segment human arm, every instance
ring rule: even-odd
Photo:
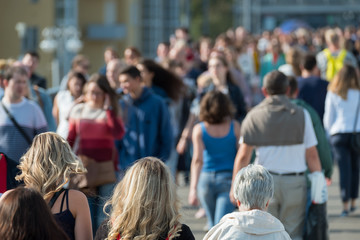
[[[237,150],[238,150],[240,146],[239,141],[241,133],[241,127],[239,123],[239,121],[238,123],[235,119],[234,121],[234,128],[236,139],[236,146]]]
[[[234,165],[233,174],[233,178],[231,187],[230,192],[230,200],[234,203],[232,204],[236,204],[236,201],[233,194],[233,183],[236,176],[239,170],[247,166],[250,162],[252,154],[252,151],[254,147],[249,145],[245,143],[241,143],[240,147],[235,158]]]
[[[76,121],[78,121],[79,120],[72,118],[70,115],[69,122],[69,130],[67,140],[70,146],[72,147],[74,146],[77,135]]]
[[[58,103],[57,97],[58,99],[58,95],[56,95],[54,99],[52,111],[52,113],[57,125],[59,124],[59,110],[58,105],[57,101]]]
[[[321,171],[321,165],[318,154],[316,147],[317,146],[313,146],[311,147],[306,149],[306,151],[305,155],[307,164],[310,171],[310,172]]]
[[[194,127],[192,136],[193,146],[193,155],[191,163],[191,176],[190,189],[188,199],[189,204],[192,205],[198,205],[197,191],[197,187],[199,179],[203,164],[203,154],[204,146],[202,138],[201,128],[202,127],[198,124]]]
[[[193,128],[196,120],[196,115],[190,112],[189,117],[187,121],[186,125],[182,132],[181,136],[176,147],[177,152],[180,154],[184,154],[185,150],[186,150],[187,142],[191,137]]]
[[[89,206],[88,203],[86,196],[81,192],[76,190],[69,190],[69,208],[75,219],[75,239],[78,240],[93,240],[92,226]]]
[[[325,106],[323,120],[325,130],[329,138],[330,134],[330,131],[332,126],[335,122],[336,118],[336,114],[337,112],[334,103],[333,104],[335,95],[332,92],[328,91],[325,100]]]
[[[115,139],[119,140],[122,139],[125,133],[125,130],[123,122],[120,116],[116,116],[115,112],[112,110],[108,109],[106,110],[107,120],[107,125],[110,131],[113,135]]]

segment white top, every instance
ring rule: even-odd
[[[57,103],[59,111],[59,123],[56,132],[57,133],[65,139],[67,139],[69,128],[69,123],[68,121],[69,113],[73,106],[74,102],[74,98],[68,90],[59,91],[56,97],[57,99]]]
[[[206,240],[232,240],[236,239],[257,240],[263,239],[264,240],[292,240],[288,234],[285,230],[283,225],[278,219],[274,217],[270,214],[264,211],[258,210],[249,210],[251,211],[238,212],[234,212],[226,215],[221,219],[219,223],[212,228],[208,232],[203,239]]]
[[[264,166],[268,170],[277,173],[281,173],[304,172],[307,168],[305,155],[306,149],[317,145],[317,139],[315,134],[310,116],[307,110],[303,109],[304,111],[305,124],[304,133],[304,140],[302,144],[289,145],[279,146],[266,146],[256,147],[256,156],[255,163]],[[242,143],[242,137],[239,142]]]
[[[284,64],[284,65],[279,66],[278,70],[287,76],[291,76],[296,77],[294,73],[292,65],[288,64]]]
[[[339,133],[349,133],[353,132],[354,125],[357,105],[359,101],[359,97],[360,91],[353,89],[349,89],[347,95],[347,99],[345,100],[338,95],[332,92],[328,91],[325,101],[325,105],[324,118],[323,120],[325,129],[328,135],[333,135]],[[356,128],[356,132],[360,132],[360,115],[358,118]]]

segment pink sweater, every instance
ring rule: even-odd
[[[112,110],[95,109],[90,107],[86,104],[77,104],[71,112],[69,122],[69,128],[68,141],[71,147],[75,147],[76,154],[80,155],[85,155],[98,161],[107,161],[112,160],[115,164],[117,160],[117,153],[114,144],[114,140],[118,140],[122,138],[125,132],[123,123],[120,117],[116,116]]]

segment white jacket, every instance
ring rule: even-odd
[[[211,228],[209,232],[205,235],[204,240],[230,240],[234,239],[249,240],[257,240],[261,239],[272,240],[287,240],[291,239],[287,232],[286,232],[282,223],[278,219],[274,217],[270,214],[264,211],[258,210],[249,210],[251,211],[238,212],[234,212],[226,215],[222,218],[218,224]]]

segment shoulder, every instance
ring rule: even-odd
[[[79,209],[79,207],[85,206],[84,205],[84,204],[88,205],[88,201],[87,198],[85,194],[77,190],[70,189],[68,192],[68,196],[69,200],[70,209],[75,211]]]

